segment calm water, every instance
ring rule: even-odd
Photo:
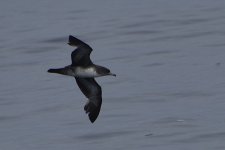
[[[152,0],[134,1],[136,0],[110,1],[100,0],[94,3],[90,1],[78,1],[70,0],[66,1],[54,0],[39,1],[29,0],[0,2],[0,84],[0,147],[4,150],[73,150],[85,150],[89,149],[98,150],[113,150],[117,149],[142,150],[188,150],[192,149],[205,150],[225,150],[225,50],[225,0],[214,1],[208,0],[191,1],[181,0]],[[91,124],[83,110],[85,99],[72,78],[58,75],[48,74],[46,70],[52,67],[60,67],[70,64],[70,54],[73,49],[66,44],[70,33],[90,44],[94,50],[91,57],[96,64],[103,65],[110,68],[112,72],[117,73],[117,78],[107,77],[97,78],[103,89],[103,104],[101,114],[95,123]]]

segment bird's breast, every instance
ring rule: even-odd
[[[80,67],[76,67],[75,70],[75,76],[78,77],[98,77],[99,76],[95,69],[96,68],[90,67],[86,68]]]

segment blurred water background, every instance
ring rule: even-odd
[[[100,0],[96,1],[86,0],[47,0],[43,1],[27,0],[2,0],[0,4],[0,115],[0,150],[85,150],[90,149],[95,150],[138,150],[181,150],[225,150],[225,27],[225,0],[188,0],[141,0],[128,0],[118,1]],[[86,99],[80,91],[72,77],[49,74],[45,71],[52,67],[62,67],[71,63],[70,56],[73,48],[66,44],[70,33],[91,45],[94,50],[91,56],[92,60],[97,64],[109,67],[111,71],[117,74],[117,78],[105,77],[96,79],[103,89],[103,103],[101,112],[96,122],[91,124],[83,110]]]

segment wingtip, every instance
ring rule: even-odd
[[[97,118],[96,119],[92,119],[89,117],[90,122],[93,124]]]
[[[98,117],[100,111],[101,105],[97,107],[92,102],[88,102],[84,107],[85,112],[88,114],[89,119],[91,123],[94,123]]]
[[[74,38],[75,38],[73,35],[69,35],[69,39]]]
[[[90,50],[91,52],[92,50],[92,48],[87,44],[81,40],[71,35],[69,35],[69,40],[67,44],[74,47],[81,47],[79,46],[85,47],[85,48]]]
[[[88,117],[89,115],[89,118],[90,122],[93,123],[97,120],[99,113],[98,111],[98,114],[89,113]]]
[[[78,47],[78,46],[82,45],[83,42],[75,37],[71,35],[69,35],[69,39],[67,44],[74,47]]]
[[[74,43],[74,39],[76,39],[74,36],[70,35],[69,34],[69,39],[67,44],[71,46],[76,46],[75,41]]]

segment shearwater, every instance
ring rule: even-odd
[[[112,76],[116,76],[116,74],[111,73],[109,69],[105,67],[97,65],[96,65],[91,61],[90,56],[92,49],[89,45],[78,39],[70,35],[68,44],[72,46],[78,47],[71,53],[71,56],[72,64],[62,68],[53,69],[49,69],[48,72],[51,73],[56,73],[69,76],[74,76],[78,86],[82,92],[88,99],[88,101],[84,107],[84,109],[88,115],[91,122],[93,123],[97,118],[99,114],[101,108],[102,100],[102,93],[101,86],[96,82],[94,78],[97,77],[110,75]]]

